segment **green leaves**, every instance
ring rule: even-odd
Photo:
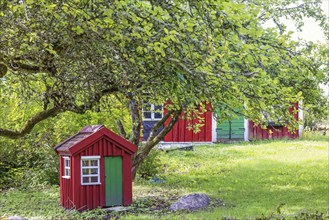
[[[320,19],[315,1],[305,1],[308,7],[308,12],[301,8],[290,10],[288,6],[292,1],[278,3],[271,1],[224,1],[212,0],[187,2],[181,1],[164,2],[154,1],[113,1],[111,5],[100,1],[83,1],[69,0],[62,4],[31,0],[27,2],[17,3],[9,1],[0,12],[2,20],[0,28],[0,63],[6,66],[5,71],[17,74],[19,81],[24,82],[24,89],[38,96],[48,98],[49,105],[58,105],[65,110],[80,109],[76,107],[83,105],[83,110],[90,109],[99,102],[98,98],[113,92],[126,98],[128,93],[160,103],[170,99],[174,108],[189,107],[204,101],[225,104],[233,108],[245,106],[244,112],[248,118],[257,120],[261,112],[281,103],[286,106],[295,101],[302,99],[313,106],[324,103],[317,83],[328,81],[328,47],[317,48],[313,45],[304,45],[290,40],[290,33],[286,33],[278,28],[265,28],[260,24],[269,19],[278,19],[282,16],[292,16],[296,18],[300,15],[309,13]],[[44,81],[51,81],[46,91],[36,91],[30,82],[36,80],[41,73]],[[284,11],[276,11],[281,7],[288,9]]]
[[[72,30],[75,31],[76,31],[77,35],[80,35],[84,33],[84,30],[80,27],[82,26],[76,26],[78,27],[73,27]]]

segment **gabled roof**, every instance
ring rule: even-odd
[[[101,125],[95,125],[91,126],[86,126],[80,131],[71,137],[67,139],[59,144],[54,148],[56,153],[66,154],[67,155],[71,155],[75,154],[83,148],[86,147],[94,141],[102,137],[103,136],[105,136],[111,140],[115,141],[116,143],[130,152],[133,153],[137,151],[137,146],[134,145],[125,139],[109,130],[105,126]]]

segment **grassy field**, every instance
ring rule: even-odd
[[[306,141],[297,140],[292,141],[259,142],[223,145],[223,144],[195,147],[193,152],[175,151],[167,153],[161,153],[160,158],[163,164],[164,170],[159,177],[162,181],[155,183],[139,180],[134,183],[134,213],[119,215],[120,219],[152,219],[160,217],[164,219],[252,219],[279,214],[288,218],[292,218],[296,215],[302,216],[302,213],[324,213],[323,217],[328,216],[329,206],[329,180],[328,167],[329,143],[325,141]],[[73,211],[65,211],[58,206],[59,198],[58,187],[51,187],[40,190],[9,190],[0,194],[0,218],[14,214],[27,217],[42,218],[67,219],[88,218],[97,217],[101,218],[106,214],[101,210],[95,210],[91,212],[78,213]],[[180,196],[191,192],[200,192],[207,193],[213,200],[212,207],[208,209],[191,213],[183,212],[172,213],[167,210],[168,205]],[[216,201],[222,201],[226,206],[221,206]],[[163,209],[154,209],[150,207],[162,207]]]

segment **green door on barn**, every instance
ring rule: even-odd
[[[238,117],[231,120],[227,120],[222,122],[223,123],[217,124],[216,132],[217,134],[217,141],[224,140],[243,140],[244,138],[244,130],[245,132],[244,125],[244,116],[239,115]]]
[[[123,204],[122,193],[122,157],[104,157],[105,161],[105,200],[106,206],[112,206],[121,205]]]

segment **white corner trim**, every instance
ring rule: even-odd
[[[302,136],[303,128],[304,115],[303,112],[303,102],[302,100],[298,102],[298,120],[301,121],[302,124],[299,125],[298,134],[299,132],[299,137],[301,137]]]
[[[245,118],[244,119],[244,141],[249,141],[249,120]]]
[[[217,131],[216,133],[217,123],[215,116],[214,118],[214,114],[212,111],[212,140],[213,144],[215,142],[217,142]]]

